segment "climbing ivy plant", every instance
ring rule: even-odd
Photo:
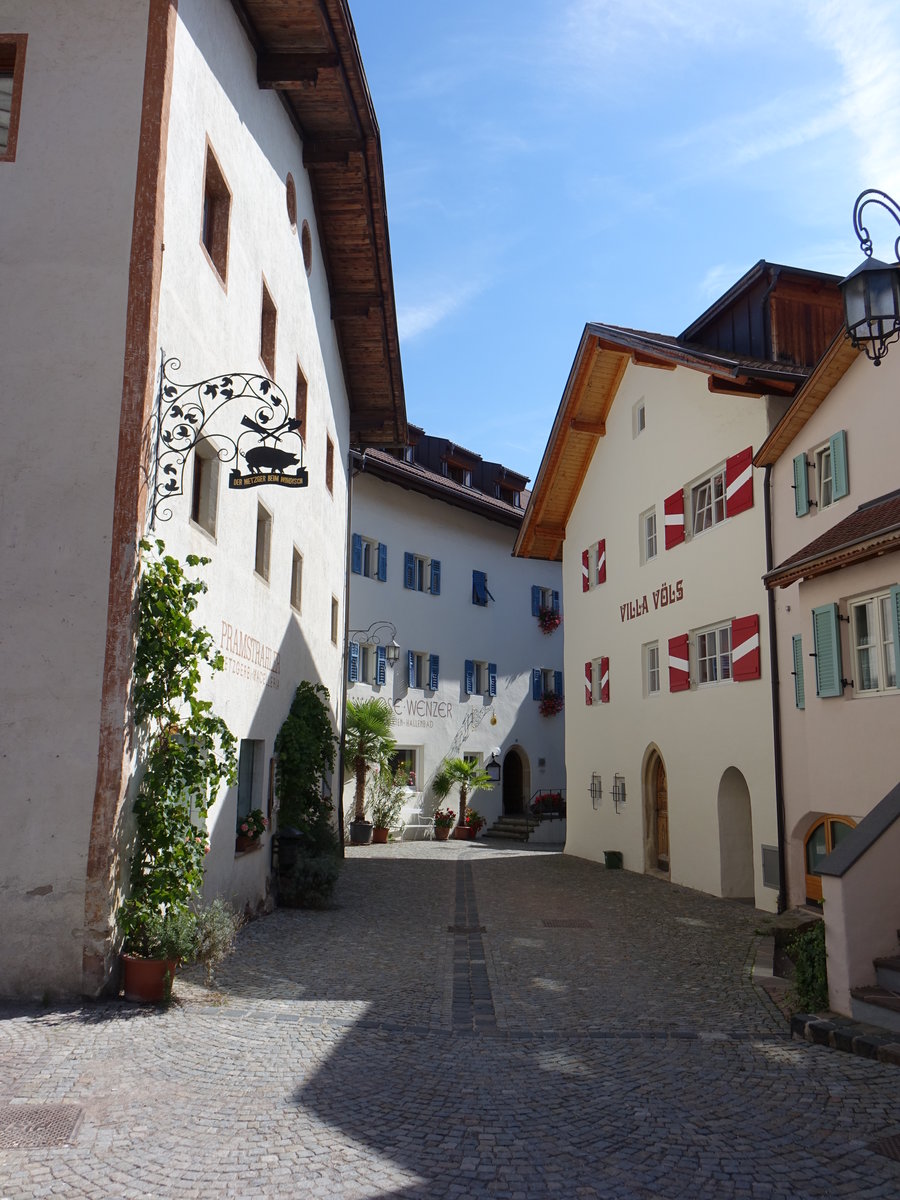
[[[304,680],[297,687],[290,711],[276,738],[276,790],[279,802],[279,828],[293,827],[304,833],[306,846],[313,848],[330,848],[333,842],[331,824],[333,805],[323,786],[323,779],[333,771],[336,739],[332,726],[328,704],[329,692],[324,685]]]

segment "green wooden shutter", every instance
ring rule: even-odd
[[[814,608],[812,612],[817,695],[821,697],[833,697],[842,695],[842,670],[838,607],[833,603]]]
[[[810,506],[809,501],[806,453],[795,456],[793,460],[793,465],[795,500],[795,513],[798,517],[808,514]]]
[[[840,430],[830,438],[830,444],[832,468],[832,493],[834,501],[849,494],[847,454],[846,431]]]
[[[794,687],[795,691],[795,707],[801,710],[805,708],[805,689],[803,667],[802,635],[794,635],[792,638]]]

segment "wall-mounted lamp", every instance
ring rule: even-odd
[[[598,810],[602,796],[602,782],[600,774],[594,772],[591,777],[591,781],[589,790],[594,810]]]
[[[862,213],[867,204],[873,203],[887,210],[900,226],[900,208],[890,196],[876,189],[870,189],[860,194],[855,203],[853,213],[854,229],[866,258],[856,269],[841,282],[846,328],[854,347],[861,348],[877,367],[886,354],[890,343],[900,337],[900,236],[894,241],[895,263],[884,263],[872,257],[872,241],[867,229],[862,223]]]
[[[615,774],[612,795],[617,814],[619,811],[619,806],[625,803],[626,799],[626,792],[624,775]]]
[[[491,758],[485,765],[485,770],[493,783],[499,783],[501,778],[501,765],[499,761],[499,757],[501,753],[500,747],[496,747],[491,750]]]
[[[385,645],[385,660],[392,666],[396,664],[400,655],[400,647],[397,641],[397,630],[391,621],[382,620],[374,622],[365,630],[349,630],[348,636],[350,641],[356,641],[375,646]],[[390,636],[390,643],[386,640]]]

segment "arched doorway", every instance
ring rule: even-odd
[[[664,762],[658,750],[652,747],[647,756],[644,777],[645,868],[669,874],[670,869],[669,829],[668,818],[668,780]]]
[[[755,902],[755,892],[751,803],[749,789],[741,771],[730,766],[723,774],[719,784],[717,804],[720,850],[720,885],[722,897]]]
[[[502,781],[502,795],[503,815],[524,815],[530,778],[530,768],[527,758],[519,746],[513,746],[507,752],[503,760]]]
[[[806,899],[808,903],[821,904],[823,899],[821,876],[818,868],[820,863],[856,825],[850,818],[836,815],[829,815],[816,819],[804,838],[804,855],[806,875]]]

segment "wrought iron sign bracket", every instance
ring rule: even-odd
[[[157,521],[169,521],[174,513],[166,502],[184,493],[184,470],[190,454],[202,444],[222,463],[234,463],[229,475],[229,488],[238,490],[266,485],[294,488],[308,486],[308,473],[304,463],[304,442],[299,432],[300,422],[291,415],[286,397],[275,382],[263,375],[238,372],[227,373],[188,384],[176,382],[171,376],[181,368],[181,361],[161,351],[159,383],[151,431],[153,450],[150,486],[150,528],[154,529]],[[233,418],[214,421],[230,405]]]

